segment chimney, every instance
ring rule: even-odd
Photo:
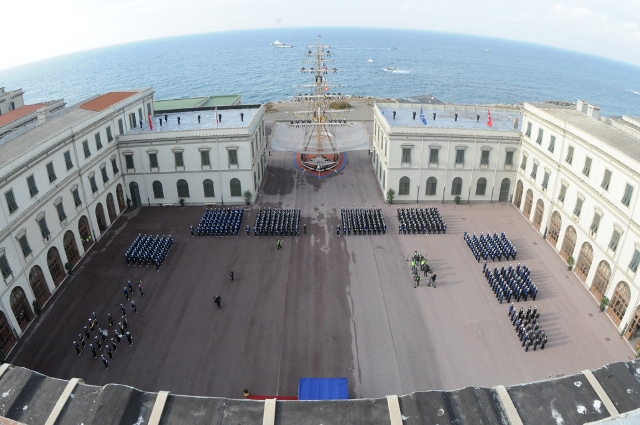
[[[37,113],[37,121],[38,125],[45,123],[48,117],[49,113],[45,106],[36,111]]]
[[[600,119],[600,107],[596,105],[588,104],[587,113],[588,116],[598,120]]]
[[[576,104],[576,109],[581,112],[586,114],[587,113],[588,103],[582,100],[578,100]]]

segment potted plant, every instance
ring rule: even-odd
[[[247,190],[242,194],[246,203],[246,205],[250,205],[253,195],[251,191]]]
[[[179,201],[181,207],[184,207],[185,200],[184,198],[180,198]]]
[[[35,316],[39,316],[41,312],[41,306],[38,300],[36,299],[34,299],[32,303],[34,311],[34,313],[37,315]]]
[[[389,189],[386,194],[387,203],[392,204],[393,200],[395,196],[395,192],[393,189]]]
[[[603,312],[604,312],[608,305],[610,301],[608,297],[604,296],[603,296],[600,302],[600,311]]]
[[[70,275],[72,274],[73,266],[71,262],[66,262],[65,265],[65,269],[66,269],[68,274]]]
[[[460,203],[461,199],[462,198],[458,195],[456,195],[454,199],[455,203],[458,204]]]
[[[243,392],[244,397],[247,398],[250,394],[248,389],[244,389]]]
[[[571,256],[570,255],[567,259],[568,270],[571,271],[575,262],[574,258]]]

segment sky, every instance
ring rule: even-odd
[[[634,64],[640,66],[640,0],[483,0],[328,0],[307,2],[295,0],[88,0],[7,0],[1,7],[3,41],[0,57],[0,70],[47,58],[89,49],[150,39],[190,34],[249,29],[298,27],[366,27],[399,28],[471,34],[531,42],[579,51]]]

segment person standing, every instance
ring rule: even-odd
[[[113,354],[111,349],[109,345],[107,343],[105,346],[105,350],[107,353],[109,357],[109,359],[111,359],[113,358]]]
[[[433,273],[431,278],[432,284],[432,285],[435,289],[436,285],[436,276],[438,276],[434,273]]]
[[[140,280],[139,287],[139,292],[140,290],[141,297],[144,297],[144,293],[141,281]]]
[[[104,364],[106,369],[110,369],[108,368],[110,367],[108,361],[103,354],[102,356],[101,354],[101,359],[103,363]]]
[[[120,306],[123,316],[126,316],[126,311],[123,305],[124,304],[120,304]]]
[[[122,335],[124,334],[124,330],[123,326],[121,322],[119,322],[118,325],[120,330],[120,334]],[[116,336],[118,335],[116,332]],[[120,343],[120,340],[119,341]]]
[[[111,338],[110,341],[112,348],[113,346],[113,351],[116,352],[117,352],[117,345],[114,340],[115,339]],[[117,333],[116,334],[117,336]]]
[[[85,347],[86,347],[85,339],[83,335],[81,334],[79,334],[79,340],[82,346]]]
[[[128,291],[126,287],[124,287],[123,291],[125,296],[128,301],[129,299],[129,295]]]
[[[128,329],[128,323],[126,319],[126,316],[122,316],[122,322],[124,326],[125,329]]]
[[[231,281],[234,281],[234,273],[233,271],[229,271],[231,272],[229,273],[231,278]]]
[[[219,296],[215,296],[214,298],[214,302],[219,308],[220,310],[221,308],[221,297]]]
[[[128,341],[130,346],[134,345],[133,344],[133,339],[130,333],[128,331],[126,334],[126,337]]]
[[[110,313],[108,313],[108,318],[109,326],[112,327],[114,326],[114,323],[112,317]]]
[[[75,342],[77,341],[73,341],[74,348],[75,348],[78,355],[81,355],[81,351],[77,343]]]
[[[94,341],[99,350],[103,349],[102,348],[102,346],[98,337],[99,336],[94,336]]]
[[[281,248],[281,239],[278,239],[277,242],[277,250],[280,250]]]
[[[94,344],[89,344],[90,350],[92,351],[94,358],[97,358],[97,354],[95,349],[93,345]]]
[[[133,296],[133,290],[132,285],[130,281],[131,280],[128,280],[127,285],[129,289],[129,291]]]
[[[192,236],[193,237],[194,237],[194,233],[193,226],[190,226],[190,232]]]
[[[84,330],[84,332],[87,337],[87,339],[90,339],[91,337],[90,333],[87,327],[85,325]]]
[[[136,312],[137,314],[137,307],[134,301],[132,299],[131,304],[135,314]]]

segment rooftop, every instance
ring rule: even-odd
[[[3,115],[0,115],[0,128],[31,113],[37,110],[42,107],[47,105],[47,103],[37,103],[39,104],[26,105],[11,111]]]
[[[228,106],[240,104],[240,100],[241,96],[237,94],[232,94],[230,95],[207,96],[188,98],[158,100],[154,101],[154,109],[156,113],[162,113],[165,111],[171,111],[179,109],[191,109],[205,107],[215,107]]]
[[[139,134],[160,133],[177,131],[194,130],[228,129],[233,128],[247,128],[260,108],[254,107],[249,107],[240,109],[226,109],[217,111],[222,117],[220,122],[216,125],[216,110],[194,111],[185,111],[177,113],[158,114],[157,110],[153,120],[153,129],[150,130],[148,120],[143,121],[142,127],[139,126],[128,131],[126,135]],[[178,117],[180,117],[180,124],[178,124]],[[198,122],[198,116],[200,116],[200,122]],[[162,119],[162,125],[160,125],[160,119]],[[244,114],[242,118],[240,114]]]
[[[80,105],[80,108],[97,112],[100,112],[117,103],[127,98],[137,94],[137,92],[109,92]]]

